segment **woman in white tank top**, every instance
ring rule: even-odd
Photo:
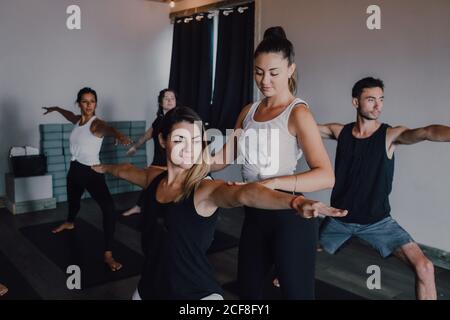
[[[243,108],[237,120],[235,129],[244,129],[240,135],[236,131],[235,136],[239,136],[239,156],[243,159],[242,174],[245,182],[259,181],[269,188],[284,190],[290,192],[310,192],[330,188],[334,185],[334,175],[330,160],[322,142],[318,128],[306,102],[295,97],[295,76],[294,49],[281,27],[273,27],[265,31],[264,38],[255,51],[255,81],[264,98]],[[238,275],[241,299],[263,299],[263,281],[273,266],[280,282],[283,299],[314,299],[314,277],[317,224],[315,219],[292,219],[289,210],[280,210],[279,215],[267,215],[266,210],[247,208],[240,241]],[[211,165],[214,172],[233,162],[232,153],[225,150],[232,146],[225,146],[215,159],[226,163]],[[297,161],[304,154],[310,168],[307,172],[295,173]]]
[[[69,212],[67,221],[62,224],[53,230],[53,233],[58,233],[62,231],[74,229],[74,221],[76,216],[80,209],[80,201],[82,195],[86,189],[95,201],[99,204],[103,215],[103,223],[105,242],[104,260],[113,272],[122,268],[122,265],[113,258],[112,251],[112,245],[116,219],[116,214],[112,198],[105,181],[104,175],[98,173],[91,169],[91,166],[100,164],[99,155],[104,136],[114,136],[118,142],[124,145],[131,145],[131,140],[127,137],[95,116],[95,112],[97,105],[97,94],[92,88],[83,88],[78,93],[76,102],[79,106],[81,111],[81,115],[76,115],[72,112],[59,107],[43,107],[46,111],[44,115],[54,111],[58,112],[62,115],[69,121],[74,124],[74,128],[70,136],[70,151],[72,156],[70,168],[67,177],[67,192],[68,196]]]

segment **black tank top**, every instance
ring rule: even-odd
[[[362,224],[371,224],[390,216],[390,210],[389,195],[392,189],[392,184],[394,172],[394,157],[389,159],[386,152],[386,134],[389,124],[382,124],[370,137],[362,139],[358,139],[353,136],[352,131],[355,123],[351,123],[344,126],[339,136],[336,154],[335,167],[336,182],[331,195],[331,205],[337,208],[347,209],[349,212],[347,216],[338,219],[344,222]]]
[[[207,258],[206,253],[212,242],[217,221],[217,214],[215,213],[210,217],[202,217],[197,213],[194,205],[193,194],[186,199],[178,203],[171,202],[166,204],[159,203],[156,199],[157,186],[168,173],[164,172],[153,180],[151,184],[144,190],[143,213],[142,246],[145,257],[144,269],[138,287],[138,291],[142,299],[189,300],[197,300],[214,293],[223,294],[222,289],[215,279],[213,270]],[[158,221],[158,216],[162,216],[162,223]]]
[[[160,131],[160,127],[162,122],[163,117],[161,116],[160,116],[156,118],[152,124],[153,131],[152,132],[152,138],[154,142],[154,156],[151,165],[162,166],[167,166],[167,162],[165,149],[163,149],[159,142],[159,140],[158,136]]]

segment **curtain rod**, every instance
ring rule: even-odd
[[[227,0],[223,1],[202,6],[185,10],[177,11],[170,14],[169,16],[172,21],[178,18],[191,16],[198,13],[204,13],[209,11],[221,9],[243,5],[248,4],[254,2],[254,0]]]

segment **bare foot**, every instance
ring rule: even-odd
[[[111,251],[106,251],[104,254],[104,261],[109,267],[113,272],[118,271],[122,268],[122,264],[114,260],[113,256]]]
[[[273,282],[273,286],[279,288],[280,286],[280,284],[278,278],[274,278]]]
[[[0,296],[2,296],[4,295],[8,292],[8,288],[2,284],[0,282]]]
[[[65,222],[59,226],[51,231],[53,232],[51,233],[58,233],[65,230],[71,230],[75,228],[74,223],[69,222]]]
[[[122,216],[130,216],[134,214],[137,214],[141,212],[141,208],[137,205],[132,208],[128,210],[123,213],[122,212]]]

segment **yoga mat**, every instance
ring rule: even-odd
[[[0,301],[5,300],[41,300],[40,296],[36,292],[22,275],[16,268],[8,259],[5,255],[0,252],[0,283],[6,286],[9,290],[7,294],[3,296],[0,296]]]
[[[81,271],[81,289],[91,287],[113,281],[119,280],[141,274],[143,262],[143,257],[139,254],[117,241],[113,243],[113,255],[115,259],[123,265],[122,269],[113,273],[103,261],[104,243],[103,231],[98,229],[81,219],[76,219],[74,230],[66,230],[57,234],[53,234],[51,230],[63,222],[41,224],[25,227],[20,229],[21,233],[33,243],[39,250],[65,273],[69,265],[76,265],[80,267]]]

